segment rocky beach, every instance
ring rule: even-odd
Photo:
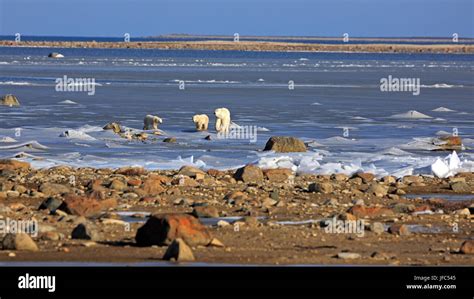
[[[211,169],[205,171],[189,165],[175,171],[148,171],[139,167],[128,167],[117,169],[76,168],[61,166],[45,169],[33,169],[28,163],[15,160],[0,160],[0,213],[2,220],[8,222],[35,221],[36,234],[13,234],[3,231],[1,238],[0,262],[33,261],[134,263],[172,261],[238,265],[251,264],[285,265],[290,264],[435,265],[473,265],[472,215],[474,204],[474,173],[461,173],[445,179],[414,175],[398,178],[387,176],[378,179],[371,173],[320,175],[296,175],[289,169],[263,169],[251,164],[236,170],[222,171]]]

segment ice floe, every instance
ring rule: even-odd
[[[432,117],[425,114],[419,112],[415,110],[410,110],[409,112],[397,114],[390,116],[390,118],[407,119],[431,119]]]

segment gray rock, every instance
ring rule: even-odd
[[[100,239],[100,236],[96,228],[92,224],[88,223],[79,223],[73,230],[71,234],[71,239],[91,240],[95,241]]]
[[[196,260],[191,249],[181,238],[174,239],[167,249],[163,257],[163,260],[171,260],[173,259],[179,262],[192,261]]]
[[[2,244],[2,249],[5,250],[14,250],[35,251],[39,251],[38,247],[28,234],[22,233],[7,233],[3,239]]]

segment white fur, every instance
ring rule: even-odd
[[[160,124],[163,122],[162,119],[157,116],[150,115],[146,115],[146,116],[144,119],[144,126],[143,130],[158,130],[158,124]]]
[[[196,129],[196,130],[201,131],[207,131],[208,129],[209,117],[205,114],[198,114],[193,116],[193,122],[195,123]]]
[[[216,122],[215,127],[217,132],[222,133],[228,132],[231,124],[231,120],[230,111],[226,108],[219,108],[215,110]]]

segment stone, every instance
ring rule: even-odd
[[[188,245],[193,246],[203,245],[206,246],[210,243],[212,239],[210,234],[207,229],[198,219],[191,215],[183,214],[168,214],[158,215],[152,215],[143,226],[138,229],[135,239],[136,239],[137,245],[141,246],[164,245],[169,245],[175,239],[180,238],[184,240]]]
[[[15,106],[17,107],[20,106],[20,103],[17,97],[11,94],[8,94],[4,96],[0,99],[0,105],[12,107]]]
[[[291,169],[283,168],[279,168],[277,169],[268,169],[263,171],[265,177],[271,182],[280,183],[287,182],[293,175],[292,171]]]
[[[146,170],[142,167],[123,167],[118,169],[114,172],[117,174],[119,174],[127,176],[138,176],[146,174]]]
[[[8,198],[16,198],[20,196],[20,193],[17,191],[9,190],[11,191],[7,191],[6,194]]]
[[[9,170],[27,170],[30,168],[30,164],[29,163],[16,160],[1,159],[0,162],[0,171]]]
[[[169,246],[168,247],[163,257],[163,260],[173,260],[173,259],[178,262],[194,261],[196,259],[195,258],[191,249],[186,243],[185,241],[180,238],[176,238],[178,239],[173,240]]]
[[[120,180],[116,179],[110,183],[109,188],[118,191],[124,191],[128,189],[127,184]]]
[[[107,124],[102,128],[105,130],[111,130],[115,133],[118,134],[123,132],[123,129],[122,129],[120,124],[116,122],[112,122]]]
[[[442,136],[441,137],[433,138],[432,143],[434,145],[438,146],[438,150],[450,150],[448,151],[456,150],[460,150],[463,148],[461,136]]]
[[[64,55],[60,53],[56,52],[53,52],[47,55],[49,56],[47,57],[52,58],[64,58]]]
[[[392,208],[392,210],[396,213],[410,213],[414,212],[416,208],[415,205],[411,204],[403,203],[396,203]]]
[[[339,182],[343,182],[348,180],[349,179],[347,175],[346,174],[338,173],[339,174],[334,174],[331,176],[331,180],[332,179]]]
[[[371,173],[358,172],[352,177],[355,178],[360,178],[364,184],[367,184],[371,182],[375,179],[375,175]]]
[[[369,187],[366,192],[367,193],[374,195],[377,197],[383,197],[387,195],[388,191],[388,187],[378,183],[374,182],[370,184]]]
[[[32,251],[37,251],[39,250],[37,245],[31,238],[28,234],[24,233],[9,233],[7,234],[6,234],[2,241],[2,249],[5,250],[11,250]]]
[[[194,208],[192,214],[193,215],[198,218],[217,218],[219,217],[219,213],[217,209],[217,208],[210,206],[197,206],[195,207]]]
[[[408,226],[407,226],[403,224],[393,224],[393,225],[389,227],[388,232],[389,230],[389,233],[402,236],[407,236],[411,234],[410,230],[409,230]]]
[[[215,238],[213,238],[209,244],[209,246],[216,247],[225,247],[225,245],[219,240]]]
[[[368,218],[384,216],[389,216],[394,215],[394,212],[390,209],[382,207],[369,207],[365,206],[355,205],[349,209],[348,213],[352,214],[357,217],[360,218],[368,217]]]
[[[58,241],[63,238],[62,237],[60,233],[53,231],[47,231],[49,232],[45,232],[41,235],[41,239],[43,240],[52,241]]]
[[[357,259],[361,257],[361,255],[357,253],[347,252],[341,252],[337,254],[337,257],[341,259]]]
[[[95,226],[89,223],[80,223],[72,230],[71,234],[71,238],[74,239],[87,240],[91,240],[95,241],[100,239],[100,235]]]
[[[143,183],[142,190],[148,195],[157,195],[162,193],[166,190],[165,189],[162,185],[162,180],[161,176],[150,175]]]
[[[236,180],[240,180],[246,183],[262,183],[263,181],[263,173],[261,169],[257,166],[249,164],[237,170],[234,176]]]
[[[217,226],[220,227],[226,227],[230,226],[230,223],[224,220],[220,220],[217,222]]]
[[[402,183],[406,185],[417,184],[422,183],[424,182],[424,178],[422,176],[414,175],[407,175],[402,178]]]
[[[306,146],[303,141],[299,139],[294,137],[278,136],[272,136],[267,142],[264,151],[287,152],[306,152],[307,150]]]
[[[474,254],[474,240],[467,240],[462,243],[462,244],[459,251],[464,254]]]
[[[262,200],[262,207],[266,208],[270,208],[274,206],[279,202],[271,198],[267,197]]]
[[[176,143],[177,141],[178,140],[174,137],[170,137],[163,139],[163,142],[168,143]]]
[[[470,210],[468,209],[470,208],[463,208],[465,209],[461,209],[454,211],[455,216],[456,215],[465,216],[470,216],[471,214]]]
[[[333,192],[333,187],[331,183],[324,182],[320,182],[318,183],[311,183],[308,188],[308,191],[311,192],[316,192],[326,194]]]
[[[370,229],[370,231],[374,232],[376,234],[381,234],[385,231],[385,227],[384,227],[383,223],[379,222],[372,222],[369,227]]]
[[[116,207],[117,205],[117,200],[112,198],[103,200],[98,200],[93,198],[77,196],[68,196],[61,205],[58,209],[63,211],[69,214],[88,217],[100,214],[104,210]]]
[[[390,176],[384,176],[381,180],[383,183],[388,184],[392,184],[396,183],[396,178],[392,176],[388,175]]]
[[[205,172],[198,168],[191,166],[184,166],[179,169],[178,174],[184,175],[189,177],[194,178],[201,177],[205,175]]]
[[[38,190],[47,196],[61,195],[64,194],[70,193],[70,187],[62,184],[50,183],[43,183]]]
[[[450,186],[453,191],[457,193],[469,193],[471,192],[471,188],[467,183],[460,181],[459,181],[451,184]]]

